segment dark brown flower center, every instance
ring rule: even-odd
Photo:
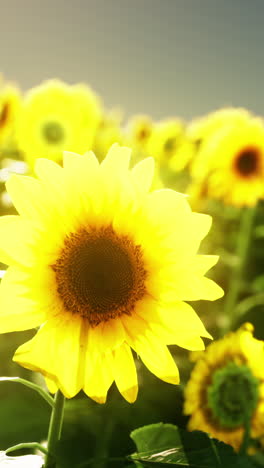
[[[253,147],[249,147],[240,152],[237,156],[235,160],[235,167],[237,171],[241,176],[245,177],[249,177],[257,174],[259,170],[260,166],[260,156],[259,151],[258,149]]]
[[[137,301],[145,295],[145,286],[146,272],[144,268],[141,247],[137,246],[126,236],[117,236],[111,227],[107,227],[96,230],[87,230],[83,229],[76,233],[71,235],[66,239],[60,256],[52,267],[56,275],[57,289],[66,309],[73,313],[77,313],[86,318],[92,325],[96,325],[102,321],[106,321],[124,313],[131,314]]]
[[[9,107],[8,103],[4,103],[4,104],[0,112],[0,128],[4,127],[8,119],[9,113]]]

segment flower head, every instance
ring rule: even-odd
[[[100,165],[92,152],[82,156],[65,152],[63,168],[50,160],[38,159],[36,165],[37,179],[23,176],[12,176],[7,183],[7,189],[20,215],[0,218],[0,259],[10,265],[0,285],[0,332],[17,331],[42,325],[36,335],[17,350],[14,360],[25,367],[43,373],[51,388],[58,387],[69,399],[83,389],[86,394],[98,402],[104,402],[110,385],[115,381],[120,392],[130,402],[135,400],[137,393],[137,375],[131,348],[138,354],[149,370],[163,380],[174,384],[179,382],[178,370],[166,345],[174,343],[191,350],[205,349],[201,337],[210,337],[197,315],[187,301],[203,299],[214,300],[222,295],[222,290],[203,274],[217,262],[217,257],[197,254],[200,243],[210,228],[211,220],[210,216],[192,213],[185,196],[170,190],[149,191],[153,173],[153,159],[149,158],[138,163],[133,169],[129,169],[130,149],[113,145],[104,161]]]
[[[207,140],[219,130],[226,126],[233,125],[238,126],[248,120],[250,113],[246,109],[240,108],[226,107],[210,113],[203,117],[197,118],[191,121],[187,127],[186,131],[188,138],[199,146],[202,143]]]
[[[129,144],[138,151],[145,152],[149,140],[153,130],[153,123],[151,118],[147,115],[134,115],[129,121],[127,127],[127,136]]]
[[[179,147],[182,142],[183,133],[184,131],[183,122],[177,118],[173,118],[164,120],[154,125],[152,132],[147,145],[147,149],[148,153],[156,159],[159,164],[167,166],[170,159],[176,154]]]
[[[238,451],[243,439],[244,430],[246,421],[251,420],[251,434],[253,438],[263,434],[264,430],[263,412],[264,404],[263,392],[264,388],[264,373],[263,368],[264,350],[263,343],[252,336],[253,328],[251,324],[246,324],[236,332],[228,334],[224,338],[209,345],[204,353],[193,353],[196,363],[185,389],[185,414],[190,415],[189,430],[202,430],[231,445]]]
[[[244,118],[231,124],[225,125],[204,141],[196,157],[192,166],[193,187],[200,189],[200,191],[206,193],[211,197],[223,200],[225,203],[240,206],[248,206],[255,205],[258,200],[264,197],[264,126],[261,120],[256,118],[243,116]]]
[[[107,153],[111,146],[115,143],[124,144],[124,137],[123,132],[121,127],[122,117],[122,113],[118,109],[114,109],[109,112],[105,112],[102,117],[96,131],[92,147],[93,151],[99,160],[102,161]]]
[[[50,80],[30,90],[27,94],[24,100],[18,124],[17,133],[18,146],[24,153],[27,160],[32,167],[36,158],[45,156],[56,161],[62,161],[62,153],[64,150],[75,151],[82,153],[89,149],[91,149],[96,131],[101,115],[100,103],[97,97],[90,88],[85,85],[79,84],[72,86],[66,84],[58,80]]]

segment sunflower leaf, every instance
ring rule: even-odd
[[[168,468],[170,466],[176,466],[184,468],[252,468],[256,467],[252,459],[246,456],[242,456],[235,453],[232,447],[221,442],[215,439],[211,439],[208,435],[199,431],[188,432],[169,424],[153,424],[153,425],[142,427],[132,432],[131,436],[137,447],[138,452],[134,454],[130,457],[138,467]]]

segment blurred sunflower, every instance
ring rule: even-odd
[[[113,111],[103,113],[101,120],[96,131],[93,144],[92,149],[99,161],[102,161],[107,153],[111,146],[115,143],[124,144],[124,138],[123,131],[121,127],[122,117],[122,113],[117,110],[111,110]]]
[[[179,147],[182,142],[182,138],[184,134],[184,127],[183,122],[179,119],[174,118],[172,119],[167,119],[155,124],[152,131],[151,135],[148,141],[147,148],[147,152],[156,159],[158,163],[162,166],[167,166],[171,158],[176,154]]]
[[[62,153],[64,150],[75,151],[82,153],[89,149],[91,149],[96,131],[101,115],[100,104],[97,97],[90,88],[85,85],[79,84],[71,86],[64,83],[58,80],[50,80],[30,90],[26,95],[23,103],[17,130],[17,139],[19,148],[22,150],[29,165],[33,166],[36,158],[45,156],[56,161],[62,161]]]
[[[13,359],[24,367],[43,373],[52,389],[57,386],[69,399],[83,389],[86,394],[98,402],[104,402],[110,385],[115,381],[120,392],[130,403],[137,397],[137,375],[131,348],[138,354],[150,371],[166,382],[177,384],[179,380],[178,369],[166,346],[173,343],[191,350],[205,349],[201,337],[210,337],[192,307],[184,301],[204,299],[214,300],[222,296],[223,290],[203,274],[217,262],[217,256],[196,255],[201,241],[211,227],[211,216],[191,212],[185,196],[171,190],[160,190],[149,193],[154,167],[152,158],[145,159],[129,171],[130,149],[113,145],[101,166],[92,152],[82,156],[65,152],[63,169],[51,160],[39,159],[36,163],[37,180],[30,177],[13,175],[7,183],[7,189],[20,215],[0,217],[0,259],[10,265],[0,285],[0,332],[20,331],[43,324],[33,339],[19,347]]]
[[[252,337],[254,330],[252,324],[246,323],[238,331],[230,333],[223,338],[209,345],[204,353],[193,353],[193,360],[197,361],[185,389],[184,413],[191,416],[187,427],[191,430],[201,430],[222,441],[233,446],[237,451],[240,447],[243,439],[246,420],[251,419],[251,437],[256,438],[264,433],[264,420],[263,416],[264,406],[264,343]]]
[[[248,206],[255,205],[258,200],[264,197],[264,126],[260,119],[250,117],[237,124],[225,126],[209,138],[201,147],[192,165],[191,172],[193,180],[190,190],[202,194],[206,194],[210,197],[220,199],[229,204],[240,206]]]
[[[8,84],[3,84],[0,88],[0,145],[6,144],[6,140],[14,130],[14,126],[19,114],[20,106],[21,102],[21,98],[19,90],[14,85]]]
[[[238,126],[249,119],[250,113],[245,109],[241,108],[237,108],[227,107],[213,112],[203,117],[198,118],[194,119],[187,125],[186,132],[188,138],[199,146],[200,144],[214,134],[219,130],[228,125],[236,125]]]
[[[129,145],[137,151],[141,152],[146,153],[146,148],[151,135],[152,134],[153,126],[154,125],[151,118],[147,115],[136,115],[131,117],[127,125],[127,140]]]
[[[168,162],[168,168],[173,172],[179,172],[187,168],[192,163],[196,150],[196,145],[191,141],[187,138],[183,136],[181,142],[180,142],[176,152],[175,153]]]

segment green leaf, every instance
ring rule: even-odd
[[[138,452],[130,456],[131,458],[139,467],[167,468],[170,466],[176,466],[184,468],[253,468],[256,466],[248,456],[242,456],[235,453],[232,447],[215,439],[211,439],[208,435],[199,431],[188,432],[169,424],[162,424],[160,423],[140,428],[132,432],[131,436],[136,445]]]
[[[164,450],[172,447],[176,444],[181,444],[181,440],[179,436],[178,428],[171,424],[156,423],[158,424],[151,424],[153,425],[144,426],[133,431],[130,436],[136,445],[138,451],[142,452],[154,450]]]

